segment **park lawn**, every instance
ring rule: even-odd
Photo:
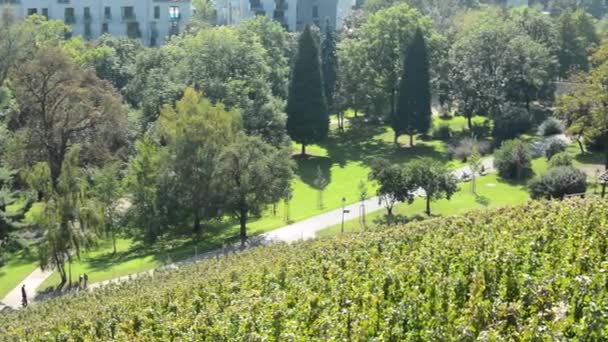
[[[0,267],[0,301],[26,277],[35,270],[38,265],[38,260],[35,255],[28,250],[23,249],[15,253],[9,253],[5,254],[6,264],[2,267]]]
[[[433,216],[448,216],[460,214],[477,209],[493,208],[524,203],[530,199],[526,186],[527,181],[514,183],[502,180],[497,174],[490,174],[476,179],[477,195],[473,194],[471,190],[471,183],[459,183],[459,190],[450,200],[444,199],[431,203],[431,209]],[[395,219],[402,222],[427,218],[425,211],[426,204],[424,198],[418,198],[410,205],[399,203],[394,210]],[[386,221],[386,210],[380,210],[366,216],[367,226],[376,226]],[[547,171],[547,162],[545,158],[538,158],[532,161],[535,176]],[[345,232],[361,231],[363,227],[358,218],[345,222]],[[336,225],[316,233],[320,237],[334,235],[341,232],[341,225]]]
[[[459,132],[457,131],[462,131],[468,128],[467,118],[463,116],[453,116],[447,117],[433,116],[433,129],[442,125],[448,125],[452,131]],[[473,124],[481,124],[489,118],[481,116],[473,116],[472,119]]]

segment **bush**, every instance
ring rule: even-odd
[[[475,122],[472,124],[471,133],[472,136],[478,138],[485,138],[490,136],[492,132],[492,128],[490,122],[491,121],[487,119],[480,123],[475,123]]]
[[[531,159],[528,147],[526,143],[518,139],[503,142],[501,146],[495,153],[494,166],[502,178],[512,180],[519,180],[524,179],[533,174],[532,170]]]
[[[527,109],[508,104],[503,106],[502,113],[494,118],[494,127],[491,135],[499,142],[514,138],[530,129],[532,125],[530,114],[525,110]]]
[[[584,143],[586,147],[589,151],[596,152],[603,152],[605,147],[605,142],[607,137],[598,130],[590,130],[585,132],[584,139]]]
[[[432,133],[433,138],[439,140],[446,141],[450,140],[453,136],[453,132],[451,128],[448,124],[440,124],[438,127],[434,128],[433,132]]]
[[[549,168],[552,168],[566,166],[572,166],[572,163],[573,159],[569,154],[565,152],[561,152],[554,155],[550,158],[549,163]]]
[[[563,140],[559,139],[552,139],[552,140],[548,142],[545,148],[545,155],[548,161],[549,160],[553,157],[553,156],[566,150],[566,144]]]
[[[456,159],[465,162],[472,154],[475,147],[479,154],[483,156],[491,152],[491,147],[489,143],[484,141],[479,141],[474,138],[463,138],[452,143],[448,148],[448,155],[450,159]]]
[[[550,169],[547,173],[529,183],[529,187],[530,193],[532,198],[537,199],[543,198],[550,199],[563,199],[566,195],[584,193],[586,192],[586,174],[583,172],[571,166],[561,166]]]
[[[565,128],[562,122],[554,117],[550,117],[543,122],[538,128],[537,133],[539,136],[543,136],[545,137],[564,133]]]

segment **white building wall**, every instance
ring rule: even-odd
[[[127,36],[127,28],[129,23],[137,23],[139,27],[140,38],[145,45],[151,45],[156,35],[156,45],[163,44],[168,36],[175,30],[181,32],[185,27],[192,14],[192,7],[191,0],[123,0],[119,1],[113,0],[21,0],[16,4],[3,4],[3,0],[0,0],[0,11],[10,6],[17,19],[24,20],[28,15],[28,10],[35,9],[38,14],[43,14],[43,9],[47,9],[49,19],[60,20],[65,20],[66,8],[73,8],[75,22],[70,24],[72,28],[72,34],[85,36],[86,26],[90,27],[90,35],[84,38],[95,38],[101,35],[103,26],[107,24],[107,32],[116,36]],[[133,7],[134,16],[130,18],[122,18],[123,7]],[[178,9],[179,17],[170,18],[170,11],[172,7]],[[111,17],[105,18],[105,7],[110,7]],[[85,10],[88,6],[90,13],[90,18],[85,18]],[[156,13],[160,14],[158,18],[154,17]],[[154,10],[158,6],[158,13]]]

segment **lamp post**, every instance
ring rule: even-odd
[[[341,233],[344,233],[344,226],[345,214],[349,213],[351,211],[345,209],[346,202],[346,198],[344,196],[342,199],[342,216],[341,229]]]

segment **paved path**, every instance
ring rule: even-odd
[[[342,223],[342,207],[293,224],[250,238],[248,244],[245,248],[265,245],[275,242],[284,242],[288,243],[315,238],[317,232],[336,225]],[[182,261],[169,264],[153,270],[116,278],[106,281],[89,284],[89,290],[106,285],[131,280],[144,275],[150,275],[155,272],[178,268],[184,265],[212,257],[237,252],[243,249],[239,242],[218,250],[210,251]],[[19,308],[21,304],[21,285],[25,283],[30,294],[30,298],[34,298],[33,291],[53,273],[51,272],[44,272],[38,269],[29,276],[3,300],[4,304],[13,308]],[[378,196],[365,201],[365,208],[367,215],[385,208],[379,201]],[[345,221],[358,218],[362,201],[345,207],[348,213],[343,216]],[[471,169],[467,166],[453,171],[454,176],[461,180],[464,174],[471,174]],[[493,158],[486,158],[481,162],[488,173],[493,171]],[[416,196],[424,196],[424,191],[418,190]]]
[[[52,275],[53,270],[44,271],[39,268],[37,268],[29,275],[1,301],[6,306],[13,308],[17,308],[21,307],[22,300],[21,287],[25,284],[28,296],[28,300],[32,301],[36,295],[36,290],[46,279]]]

